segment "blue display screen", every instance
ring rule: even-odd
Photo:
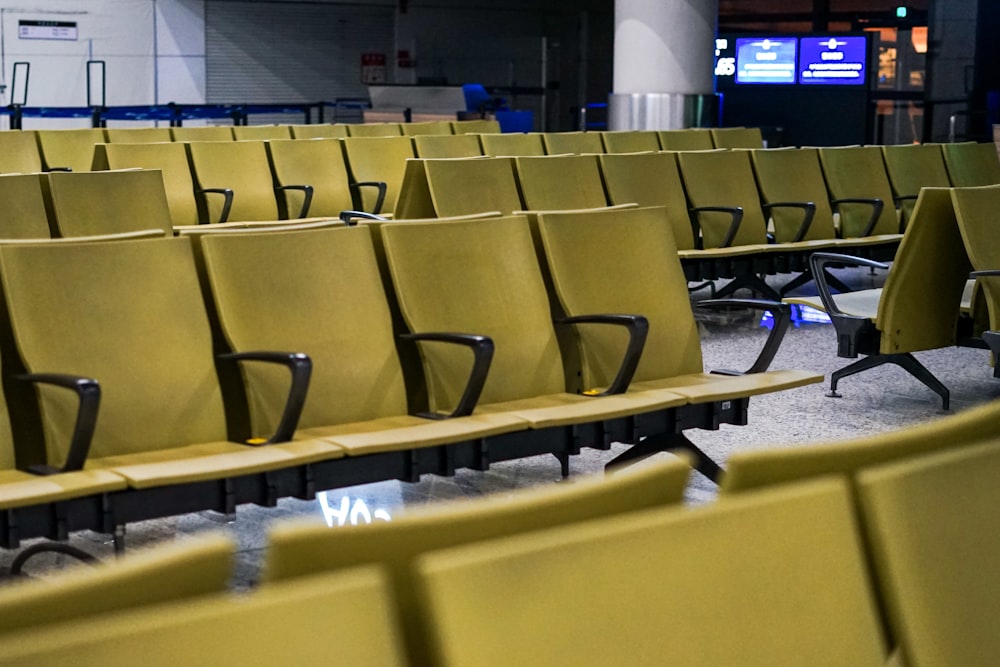
[[[803,84],[844,85],[864,85],[866,81],[867,42],[864,36],[827,36],[823,37],[801,37],[800,44],[798,83]]]
[[[763,38],[736,38],[736,84],[794,84],[796,80],[796,55],[797,37],[767,37]]]

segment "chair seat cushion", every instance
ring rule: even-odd
[[[646,393],[667,391],[684,396],[691,403],[727,400],[789,389],[823,381],[823,375],[801,370],[775,370],[758,373],[732,376],[708,373],[697,373],[681,375],[675,377],[632,383],[628,392]]]
[[[874,322],[877,316],[879,303],[882,293],[882,288],[877,288],[833,295],[834,302],[839,309],[846,314],[858,317],[869,318]],[[807,306],[822,312],[827,312],[819,296],[793,296],[782,299],[786,303]]]
[[[41,476],[18,470],[0,470],[0,509],[7,509],[53,502],[125,489],[128,485],[123,476],[105,470],[88,470]]]
[[[606,396],[590,396],[574,394],[553,394],[484,405],[477,408],[477,413],[510,413],[528,421],[536,429],[600,421],[681,406],[687,401],[683,396],[669,391],[634,394],[629,393]]]

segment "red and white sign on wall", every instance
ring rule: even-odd
[[[361,56],[361,82],[365,84],[380,84],[386,82],[386,55],[383,53],[363,53]]]

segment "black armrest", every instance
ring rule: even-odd
[[[831,204],[835,209],[839,209],[840,204],[847,203],[867,204],[872,207],[872,214],[864,230],[863,236],[870,236],[876,225],[881,215],[884,208],[884,201],[878,198],[844,198],[831,200]]]
[[[215,222],[222,223],[227,222],[232,204],[233,196],[233,190],[229,188],[204,188],[196,191],[200,194],[220,194],[224,196],[224,201],[222,211],[219,219]]]
[[[366,181],[362,182],[357,182],[349,185],[351,188],[356,190],[365,187],[373,187],[377,188],[377,197],[375,205],[373,207],[372,213],[376,214],[380,213],[386,195],[387,185],[385,182],[371,181]]]
[[[49,172],[72,172],[72,167],[51,167],[46,170]]]
[[[344,210],[339,214],[339,218],[348,226],[353,226],[357,225],[354,219],[366,219],[370,220],[383,221],[387,220],[385,217],[363,211],[349,210]]]
[[[229,362],[254,361],[280,364],[286,366],[291,374],[291,383],[283,413],[274,434],[264,442],[252,441],[248,444],[268,444],[291,441],[297,427],[306,399],[312,368],[312,361],[306,354],[265,351],[249,351],[245,352],[227,353],[218,355],[218,360]]]
[[[34,373],[14,376],[17,380],[40,384],[48,384],[73,390],[79,398],[79,406],[67,456],[61,469],[47,465],[29,466],[28,471],[35,474],[46,475],[82,470],[85,464],[96,426],[101,396],[100,386],[95,379],[63,374],[45,373]]]
[[[798,242],[803,240],[808,232],[815,215],[816,210],[816,206],[814,202],[776,202],[763,205],[764,211],[770,213],[771,209],[778,208],[799,208],[803,210],[803,219],[798,230],[792,240],[794,242]]]
[[[428,332],[420,333],[401,334],[400,338],[404,340],[417,341],[428,341],[443,342],[467,346],[473,351],[474,357],[472,369],[463,394],[454,410],[448,415],[429,412],[417,414],[419,416],[431,419],[445,419],[471,415],[484,387],[494,352],[494,344],[492,339],[486,336],[444,332]]]
[[[980,270],[974,271],[969,274],[969,279],[977,279],[981,277],[987,277],[996,276],[1000,275],[1000,269],[989,269],[987,270]]]
[[[703,243],[698,215],[701,212],[718,212],[729,213],[732,217],[730,227],[726,234],[720,247],[729,247],[732,243],[737,233],[743,217],[743,211],[742,207],[717,206],[705,206],[701,207],[694,207],[689,209],[696,244],[699,249],[703,248]]]
[[[825,267],[829,264],[834,264],[872,267],[870,268],[888,269],[890,265],[880,262],[855,256],[836,253],[829,253],[817,252],[811,254],[809,259],[810,269],[819,295],[827,314],[831,316],[850,317],[838,309],[835,303],[826,278]]]
[[[641,315],[617,314],[594,314],[569,317],[555,320],[555,324],[566,325],[589,324],[610,324],[627,327],[629,335],[629,342],[623,359],[616,376],[609,387],[600,393],[588,393],[587,395],[601,396],[625,393],[629,386],[639,363],[647,336],[649,327],[647,318]]]
[[[276,191],[293,190],[298,190],[304,192],[304,200],[300,211],[297,217],[302,218],[308,217],[307,216],[313,196],[314,190],[313,186],[309,185],[286,185],[274,187]]]
[[[697,302],[696,306],[700,308],[715,308],[740,307],[771,312],[774,323],[765,344],[752,366],[745,372],[729,370],[713,370],[712,373],[726,375],[743,375],[763,372],[768,369],[787,331],[791,318],[791,305],[769,300],[747,299],[717,299]]]

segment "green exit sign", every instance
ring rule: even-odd
[[[907,17],[908,13],[908,8],[905,6],[896,6],[896,17],[902,19]]]

